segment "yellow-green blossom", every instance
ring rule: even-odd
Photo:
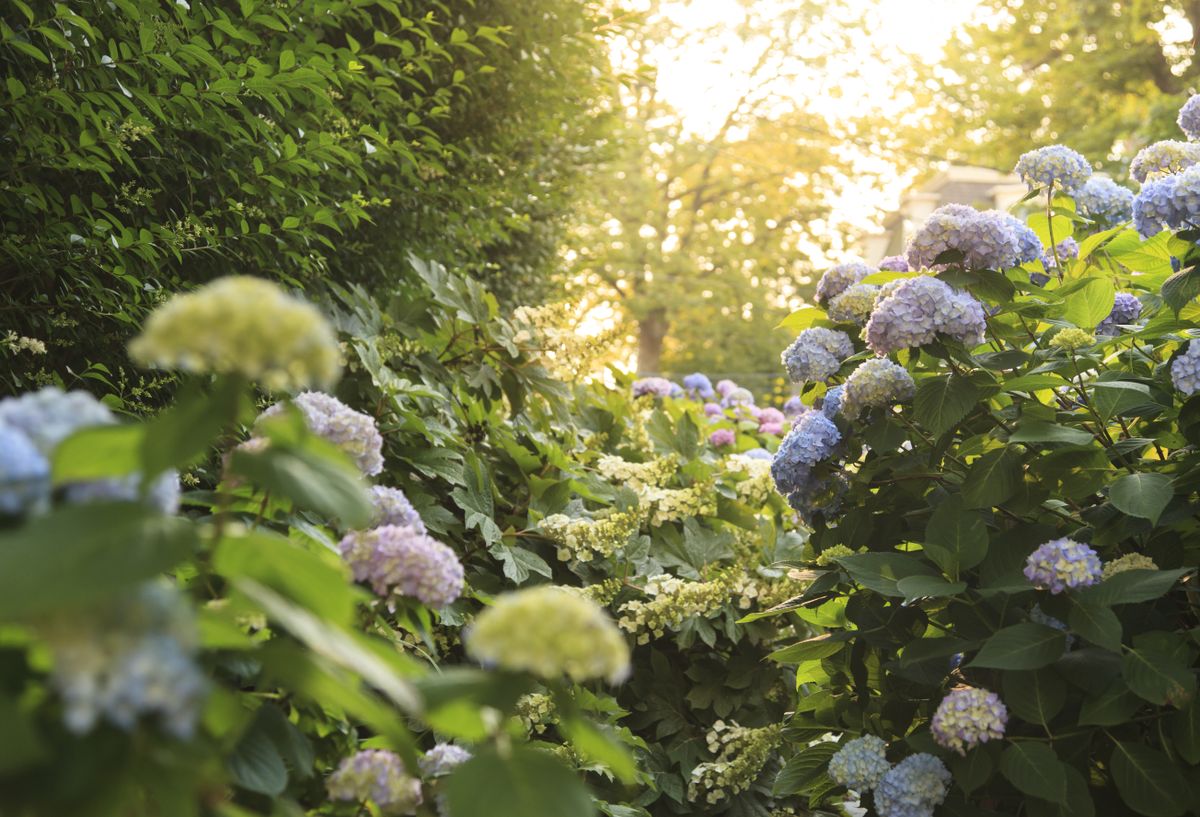
[[[722,579],[702,582],[689,581],[665,574],[650,577],[644,589],[650,600],[634,600],[621,604],[619,626],[626,631],[637,635],[638,644],[647,644],[653,638],[661,638],[668,629],[675,629],[687,619],[697,616],[706,616],[714,612],[727,602],[730,590],[727,582]]]
[[[578,560],[582,562],[589,562],[598,557],[603,558],[609,557],[626,544],[638,530],[642,515],[635,511],[614,512],[599,519],[572,518],[564,514],[553,514],[542,520],[539,526],[546,535],[558,544],[557,555],[560,561]]]
[[[1130,570],[1139,569],[1155,570],[1159,569],[1157,565],[1150,557],[1137,553],[1129,553],[1103,564],[1102,579],[1107,579],[1119,573]]]
[[[701,799],[712,805],[748,789],[761,774],[782,740],[781,725],[776,724],[760,728],[749,728],[717,721],[707,735],[709,750],[717,754],[717,760],[699,764],[693,769],[688,789],[688,799],[694,802]]]
[[[1048,344],[1052,347],[1070,350],[1074,350],[1091,346],[1096,342],[1094,336],[1081,329],[1073,327],[1068,327],[1060,331],[1051,338]]]
[[[642,463],[630,462],[614,455],[602,455],[596,463],[597,470],[608,480],[617,484],[627,484],[636,490],[646,487],[660,487],[666,484],[679,469],[679,462],[673,454]]]

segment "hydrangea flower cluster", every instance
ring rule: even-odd
[[[711,433],[708,440],[709,444],[715,447],[723,447],[733,445],[736,441],[736,433],[730,429],[717,429]]]
[[[870,407],[886,406],[911,399],[915,392],[915,383],[906,369],[885,358],[875,358],[863,362],[852,373],[845,384],[841,402],[841,411],[844,416],[853,420],[858,418],[863,410]]]
[[[394,607],[396,600],[404,596],[414,598],[431,607],[445,607],[461,596],[464,582],[464,570],[452,549],[412,526],[385,525],[371,530],[350,532],[340,541],[339,550],[351,568],[356,581],[369,583],[377,596],[387,600],[390,607]]]
[[[1200,165],[1195,165],[1180,173],[1147,182],[1134,200],[1133,209],[1134,226],[1143,237],[1150,237],[1167,228],[1179,229],[1200,224]]]
[[[1136,295],[1126,292],[1118,292],[1115,296],[1113,308],[1109,315],[1096,327],[1096,334],[1101,336],[1119,334],[1121,326],[1134,324],[1140,316],[1143,307],[1141,302]]]
[[[1067,538],[1060,538],[1041,545],[1027,558],[1024,576],[1039,589],[1047,589],[1053,594],[1058,594],[1070,589],[1092,585],[1100,581],[1102,570],[1100,561],[1095,551],[1090,547]]]
[[[837,265],[825,272],[819,280],[815,292],[815,299],[818,304],[826,305],[849,287],[877,270],[860,261],[854,261]]]
[[[548,585],[503,594],[477,617],[466,633],[465,644],[467,653],[482,664],[517,671],[525,671],[553,680],[565,675],[577,682],[602,677],[615,684],[624,679],[630,669],[630,650],[619,629],[599,605],[589,599]]]
[[[771,472],[780,493],[786,495],[797,489],[807,480],[809,470],[818,463],[831,457],[841,441],[841,434],[836,425],[819,411],[809,411],[799,418],[779,446],[772,463]]]
[[[1063,145],[1050,145],[1024,153],[1017,162],[1014,171],[1028,186],[1031,190],[1041,187],[1052,188],[1056,186],[1067,192],[1072,192],[1084,184],[1091,175],[1092,167],[1081,154]]]
[[[683,388],[692,399],[708,400],[714,397],[715,391],[709,378],[702,373],[697,372],[688,375],[683,378]]]
[[[342,358],[332,326],[313,305],[291,295],[270,281],[246,276],[224,277],[189,293],[175,295],[148,316],[141,334],[128,345],[132,360],[146,366],[197,373],[236,374],[260,383],[269,390],[295,390],[312,387],[327,388],[339,378]]]
[[[1056,333],[1049,341],[1049,347],[1071,351],[1091,346],[1096,342],[1096,338],[1091,334],[1081,329],[1074,327],[1067,327]]]
[[[698,616],[706,616],[720,609],[729,599],[729,587],[725,582],[718,580],[698,582],[685,580],[666,574],[649,577],[644,589],[650,599],[646,601],[634,600],[623,603],[620,607],[618,625],[624,630],[636,636],[638,644],[647,644],[652,638],[661,638],[667,629],[675,629],[686,620]]]
[[[1178,115],[1177,124],[1190,140],[1200,140],[1200,95],[1192,95],[1181,108]]]
[[[635,380],[632,386],[632,393],[635,398],[645,396],[660,398],[665,398],[673,396],[674,391],[680,387],[665,378],[655,376]]]
[[[818,566],[828,566],[834,563],[836,559],[847,556],[855,555],[856,551],[843,544],[836,544],[822,550],[816,557],[815,562]]]
[[[1034,232],[1010,214],[998,211],[980,212],[966,205],[950,204],[936,209],[912,238],[907,250],[907,260],[911,269],[919,269],[933,266],[940,255],[950,250],[963,253],[963,264],[969,268],[992,269],[1008,269],[1042,258],[1042,245]]]
[[[940,745],[964,755],[968,749],[990,740],[1002,738],[1008,718],[1007,708],[996,694],[987,690],[971,688],[960,688],[951,691],[940,703],[932,719],[931,731],[935,741]]]
[[[1170,140],[1164,140],[1150,145],[1140,150],[1135,156],[1130,166],[1130,175],[1140,183],[1145,183],[1179,173],[1200,162],[1200,144]]]
[[[467,749],[450,743],[438,743],[424,754],[420,759],[418,765],[423,776],[430,777],[436,777],[446,775],[458,766],[471,759],[472,755]]]
[[[1078,242],[1072,237],[1067,237],[1054,246],[1054,250],[1045,252],[1042,258],[1043,265],[1048,268],[1057,266],[1057,263],[1076,259],[1078,257],[1080,248]]]
[[[758,417],[759,427],[759,433],[765,434],[782,435],[787,419],[784,413],[778,409],[772,407],[768,407],[760,410]]]
[[[24,434],[43,456],[49,458],[59,443],[77,430],[93,426],[110,425],[116,421],[110,409],[87,392],[79,391],[65,392],[53,385],[34,392],[29,392],[19,396],[0,399],[0,422]]]
[[[930,343],[940,334],[950,337],[970,347],[982,342],[986,326],[986,318],[981,304],[969,294],[955,289],[939,279],[926,276],[906,280],[877,305],[866,326],[864,334],[867,343],[877,354],[884,355],[903,349],[917,347]]]
[[[370,527],[389,526],[408,526],[425,533],[425,524],[404,493],[396,488],[381,486],[371,486],[371,500],[373,509]]]
[[[854,284],[847,288],[830,302],[828,312],[830,319],[834,321],[862,325],[870,315],[875,303],[875,299],[879,290],[878,286],[867,284]]]
[[[949,771],[939,759],[930,754],[918,753],[904,759],[885,774],[875,789],[874,806],[881,817],[931,817],[935,808],[945,800],[952,777]]]
[[[857,792],[867,792],[875,788],[883,777],[890,770],[891,765],[886,758],[886,743],[877,736],[865,735],[845,743],[831,758],[828,764],[828,774],[833,781]]]
[[[793,395],[783,404],[783,411],[786,417],[791,418],[797,417],[806,410],[806,409],[800,397]]]
[[[530,693],[519,698],[516,704],[516,712],[527,732],[531,734],[543,734],[548,727],[558,722],[557,708],[552,697],[544,693]]]
[[[1079,214],[1109,226],[1113,226],[1131,219],[1134,196],[1132,191],[1117,184],[1107,177],[1093,176],[1073,195]]]
[[[1186,350],[1175,358],[1171,365],[1171,376],[1174,386],[1186,396],[1191,396],[1200,390],[1200,342],[1190,341]]]
[[[1107,579],[1122,572],[1130,570],[1157,570],[1158,566],[1150,557],[1137,553],[1128,553],[1104,564],[1102,572],[1102,579]]]
[[[68,485],[64,490],[63,499],[70,503],[101,502],[133,502],[143,498],[141,487],[141,475],[136,473],[121,477],[95,480]],[[178,473],[170,469],[149,483],[144,499],[152,507],[165,514],[175,515],[180,508],[181,492]]]
[[[724,408],[741,407],[742,406],[753,407],[754,401],[754,397],[751,391],[741,387],[737,387],[728,391],[721,399],[721,406]]]
[[[320,392],[302,392],[290,401],[301,413],[309,430],[336,446],[351,458],[365,475],[377,475],[383,470],[382,439],[374,418],[351,408],[333,396]],[[264,411],[256,421],[256,425],[272,417],[280,415],[285,409],[285,403],[277,403]]]
[[[718,403],[708,402],[703,405],[703,411],[706,416],[711,418],[724,416],[724,408]]]
[[[736,382],[728,379],[723,379],[718,381],[715,388],[718,395],[722,398],[724,398],[730,394],[734,390],[739,388]]]
[[[629,542],[637,532],[641,521],[641,514],[631,511],[615,511],[599,519],[574,519],[564,514],[553,514],[543,519],[539,525],[542,531],[558,545],[557,556],[560,561],[569,561],[573,559],[583,562],[589,562],[598,557],[607,558]]]
[[[902,255],[896,255],[883,258],[879,263],[879,271],[902,272],[909,272],[910,268],[906,257]]]
[[[781,355],[781,360],[792,382],[823,381],[836,374],[844,360],[854,354],[853,344],[847,333],[822,327],[812,327],[802,331]]]
[[[61,616],[46,623],[44,633],[54,662],[50,681],[63,698],[66,725],[74,733],[87,733],[103,718],[126,730],[133,729],[142,715],[155,715],[168,733],[185,740],[192,736],[209,684],[195,661],[196,632],[191,608],[172,586],[158,582],[148,582],[126,597],[83,616]]]
[[[698,764],[692,771],[688,791],[689,800],[698,801],[703,793],[705,802],[714,804],[748,789],[760,775],[782,740],[781,726],[774,725],[758,728],[749,728],[717,721],[707,736],[710,751],[719,752],[716,760]]]
[[[382,750],[364,750],[342,760],[335,772],[327,779],[327,790],[331,798],[338,801],[371,802],[385,815],[412,815],[423,802],[421,782],[408,774],[400,757],[394,753]]]
[[[652,527],[694,516],[710,515],[714,513],[716,506],[712,486],[706,483],[697,483],[689,487],[674,489],[646,486],[639,490],[639,498],[649,510],[649,521]]]
[[[844,385],[838,385],[829,389],[824,396],[820,408],[822,414],[831,420],[835,420],[841,413],[841,407],[845,389]]]
[[[633,463],[616,455],[601,455],[596,464],[597,471],[608,480],[617,484],[627,484],[636,490],[651,486],[662,486],[672,478],[679,469],[678,460],[673,454],[651,460],[644,463]]]
[[[16,515],[39,508],[48,500],[51,486],[49,462],[26,436],[15,428],[0,422],[0,514]]]

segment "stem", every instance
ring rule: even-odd
[[[1060,282],[1062,282],[1064,275],[1061,263],[1058,254],[1053,228],[1053,215],[1052,208],[1053,186],[1049,186],[1046,191],[1046,205],[1047,227],[1050,240],[1051,252],[1054,258],[1057,275]]]

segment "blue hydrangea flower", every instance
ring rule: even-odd
[[[461,596],[464,583],[464,571],[454,551],[444,544],[411,526],[386,525],[367,531],[350,532],[342,540],[338,549],[351,568],[356,581],[369,583],[376,594],[393,606],[398,597],[404,596],[414,598],[431,607],[445,607]]]
[[[1108,226],[1113,226],[1131,219],[1134,195],[1132,191],[1115,183],[1111,178],[1096,176],[1088,180],[1074,195],[1078,212],[1082,215]]]
[[[671,396],[674,385],[670,380],[660,377],[646,377],[634,381],[632,388],[632,393],[634,397],[650,396],[651,397],[666,398]]]
[[[1200,95],[1193,95],[1184,103],[1179,112],[1177,122],[1182,131],[1192,140],[1200,140]]]
[[[1186,396],[1191,396],[1200,390],[1200,342],[1194,341],[1189,341],[1188,348],[1181,354],[1177,355],[1171,365],[1171,376],[1174,386]]]
[[[1076,542],[1068,538],[1060,538],[1041,545],[1027,558],[1024,575],[1036,587],[1049,590],[1053,594],[1058,594],[1072,588],[1089,586],[1100,581],[1102,573],[1102,565],[1096,552],[1088,545]]]
[[[397,815],[414,814],[416,809],[423,802],[421,782],[408,774],[401,758],[394,753],[383,750],[364,750],[342,760],[335,772],[328,779],[326,785],[331,799],[358,803],[371,802],[385,815]]]
[[[822,327],[812,327],[802,331],[782,354],[781,359],[791,380],[796,383],[808,381],[824,381],[836,374],[844,360],[854,354],[853,344],[847,333]]]
[[[850,376],[845,384],[841,405],[842,415],[856,421],[864,408],[889,405],[911,399],[915,391],[915,385],[911,376],[904,368],[885,358],[875,358],[863,362]]]
[[[1007,708],[995,693],[982,689],[960,688],[951,691],[940,703],[931,721],[931,733],[937,743],[962,755],[978,744],[1003,737],[1008,717]]]
[[[842,384],[831,388],[827,391],[822,401],[821,407],[821,411],[825,416],[831,420],[835,420],[837,416],[841,413],[841,407],[845,388]]]
[[[942,253],[953,250],[963,253],[963,266],[976,269],[1009,269],[1041,258],[1042,246],[1035,233],[1010,214],[994,210],[981,212],[964,205],[951,204],[936,209],[911,239],[907,252],[907,260],[910,267],[916,269],[933,266]]]
[[[1096,328],[1096,335],[1114,335],[1119,334],[1121,325],[1133,325],[1140,316],[1142,309],[1142,303],[1134,294],[1126,292],[1118,292],[1115,297],[1113,309],[1110,313]]]
[[[1200,225],[1200,164],[1175,175],[1167,176],[1147,182],[1134,200],[1133,213],[1135,227],[1143,237],[1150,237],[1167,228],[1178,229],[1190,226]]]
[[[716,419],[724,416],[724,408],[718,403],[709,402],[704,405],[703,410],[705,415],[710,418]]]
[[[1179,173],[1200,162],[1200,144],[1170,140],[1166,140],[1151,144],[1138,152],[1130,165],[1130,174],[1136,180],[1142,183]]]
[[[439,743],[426,752],[419,761],[419,767],[422,774],[427,777],[433,777],[445,775],[472,757],[471,753],[465,748],[450,743]]]
[[[1044,252],[1042,259],[1043,265],[1048,269],[1056,265],[1056,255],[1059,262],[1065,262],[1077,258],[1079,253],[1079,246],[1076,240],[1072,237],[1068,237],[1059,242],[1055,246],[1054,253],[1048,250]]]
[[[388,525],[413,527],[420,532],[425,532],[425,527],[423,521],[406,496],[401,490],[392,487],[372,486],[371,493],[373,511],[370,528]]]
[[[857,792],[867,792],[875,788],[892,766],[886,759],[886,743],[881,739],[872,735],[865,735],[847,742],[832,756],[828,764],[828,774],[833,781]]]
[[[908,756],[884,775],[874,793],[875,808],[881,817],[931,817],[935,808],[944,802],[952,776],[941,761],[933,755],[920,753]]]
[[[352,459],[365,475],[377,475],[383,470],[382,439],[374,418],[369,415],[354,410],[333,396],[322,392],[306,391],[295,396],[291,402],[301,413],[309,430],[336,446]],[[285,403],[277,403],[262,412],[256,422],[260,423],[283,412]]]
[[[819,412],[809,411],[802,415],[781,442],[772,462],[771,472],[777,489],[781,494],[788,495],[802,486],[807,480],[812,466],[832,456],[841,440],[841,434],[835,424]]]
[[[956,290],[937,278],[924,276],[905,280],[893,290],[892,294],[878,303],[865,329],[867,344],[878,354],[888,354],[902,349],[918,347],[930,343],[940,334],[953,338],[971,347],[982,342],[986,325],[985,315],[981,304],[967,293]]]
[[[102,479],[68,485],[64,491],[63,498],[67,503],[114,502],[133,502],[141,500],[141,475],[136,473],[122,477]],[[181,491],[178,472],[169,469],[151,482],[144,498],[147,504],[165,514],[175,515],[180,508]]]
[[[805,409],[804,405],[799,396],[792,396],[784,403],[783,410],[786,417],[795,417],[802,413]]]
[[[824,273],[818,282],[815,294],[815,299],[818,304],[825,305],[850,286],[857,283],[875,270],[859,260],[837,265]]]
[[[908,272],[910,269],[907,259],[903,255],[887,256],[881,260],[878,265],[880,271]]]
[[[848,287],[830,301],[827,312],[830,319],[837,322],[854,323],[861,326],[868,318],[874,305],[877,294],[880,288],[874,285],[864,284],[855,284]]]
[[[742,452],[742,456],[753,459],[762,460],[772,460],[775,456],[770,452],[762,447],[758,447]]]
[[[713,386],[709,378],[703,373],[697,372],[685,376],[683,379],[683,387],[690,397],[701,400],[708,400],[714,397],[715,393]]]
[[[1081,154],[1063,145],[1050,145],[1024,153],[1017,162],[1014,171],[1024,181],[1031,190],[1041,187],[1052,188],[1056,186],[1067,192],[1072,192],[1084,184],[1091,175],[1092,167]]]
[[[50,468],[48,460],[37,449],[24,433],[13,427],[0,423],[0,514],[17,515],[36,509],[46,502],[50,493]]]
[[[786,495],[789,506],[805,521],[811,523],[819,516],[828,519],[836,517],[840,512],[844,496],[848,488],[848,482],[841,473],[832,472],[823,477],[811,470],[807,470],[799,481],[795,489]]]
[[[80,391],[65,392],[57,387],[46,387],[38,391],[0,400],[0,422],[8,425],[23,433],[45,457],[49,458],[59,443],[73,432],[86,427],[115,424],[116,420],[109,408],[88,393]]]

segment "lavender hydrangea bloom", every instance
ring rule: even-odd
[[[1063,145],[1050,145],[1024,153],[1019,159],[1014,170],[1031,190],[1041,187],[1052,188],[1056,186],[1070,193],[1083,185],[1092,173],[1092,167],[1081,154]]]
[[[832,757],[828,764],[828,774],[833,781],[857,792],[866,792],[874,789],[892,766],[886,759],[886,743],[881,739],[872,735],[865,735],[845,743]]]
[[[327,779],[327,789],[332,800],[374,803],[383,815],[412,815],[423,801],[420,781],[408,775],[401,758],[394,753],[382,750],[364,750],[342,760],[335,772]]]
[[[1035,233],[1013,216],[999,211],[979,211],[964,205],[951,204],[939,208],[933,212],[911,240],[907,251],[907,260],[910,267],[916,269],[933,266],[940,255],[950,250],[963,253],[963,264],[970,268],[993,269],[1007,269],[1039,259],[1042,253],[1040,242]]]
[[[736,442],[736,435],[734,431],[730,429],[717,429],[710,434],[709,439],[710,446],[721,447],[732,445]]]
[[[464,582],[464,570],[453,550],[424,533],[410,526],[385,525],[372,530],[351,532],[342,539],[339,550],[351,567],[355,580],[369,583],[376,594],[393,605],[399,596],[412,597],[431,607],[445,607],[461,596]]]
[[[841,413],[841,408],[845,387],[841,384],[828,390],[823,398],[821,406],[821,411],[825,416],[831,420],[835,420],[837,416]]]
[[[1109,226],[1115,225],[1129,220],[1132,216],[1132,210],[1134,195],[1132,191],[1117,184],[1109,178],[1096,176],[1090,179],[1074,194],[1077,209],[1080,214]]]
[[[1179,112],[1177,122],[1182,131],[1192,140],[1200,140],[1200,95],[1193,95],[1184,103]]]
[[[767,425],[783,424],[787,419],[784,413],[778,409],[771,407],[761,409],[758,419],[760,426]]]
[[[406,496],[400,489],[382,486],[372,486],[371,491],[371,500],[373,508],[371,527],[390,525],[395,526],[411,526],[419,532],[426,532],[423,521]]]
[[[920,753],[908,756],[884,775],[874,793],[875,808],[881,817],[931,817],[936,806],[944,802],[952,776],[941,761],[933,755]]]
[[[737,383],[728,379],[723,379],[718,381],[715,388],[718,395],[723,398],[727,396],[731,392],[739,388]]]
[[[1130,173],[1133,178],[1143,184],[1149,181],[1180,173],[1200,162],[1200,144],[1170,140],[1164,140],[1145,147],[1136,154],[1130,166]]]
[[[877,305],[865,329],[865,337],[869,346],[878,354],[886,354],[902,349],[919,347],[935,340],[938,334],[945,335],[972,347],[982,342],[986,323],[982,305],[967,293],[956,290],[937,278],[919,277],[906,280]]]
[[[1053,265],[1056,257],[1060,261],[1074,260],[1078,257],[1080,248],[1078,242],[1072,237],[1067,237],[1055,245],[1054,252],[1046,252],[1043,256],[1043,263],[1048,263]]]
[[[135,473],[122,477],[100,479],[67,485],[63,497],[65,501],[73,504],[110,501],[123,502],[134,502],[142,499],[140,474]],[[181,491],[178,472],[169,469],[151,482],[144,498],[147,505],[165,514],[175,515],[180,508]]]
[[[883,258],[878,265],[880,271],[903,272],[908,272],[910,269],[907,259],[902,255],[896,255]]]
[[[854,261],[837,265],[824,273],[818,282],[815,294],[815,299],[818,304],[825,305],[849,287],[876,270],[859,261]]]
[[[703,410],[705,415],[711,418],[717,418],[724,415],[724,408],[718,403],[709,402],[704,405]]]
[[[65,392],[57,387],[46,387],[38,391],[0,400],[0,421],[23,433],[44,457],[50,457],[58,443],[77,430],[93,426],[114,424],[116,420],[109,409],[90,394],[82,391]]]
[[[1200,390],[1200,343],[1194,340],[1189,342],[1187,349],[1175,358],[1171,365],[1171,376],[1174,386],[1186,396],[1191,396]]]
[[[791,396],[784,404],[783,409],[785,416],[792,418],[801,414],[806,409],[798,396]]]
[[[1008,717],[1007,708],[995,693],[983,689],[961,688],[950,692],[939,705],[932,719],[931,732],[935,741],[940,745],[964,755],[968,749],[985,742],[1003,737]]]
[[[1130,325],[1136,322],[1140,316],[1142,308],[1142,303],[1134,294],[1126,292],[1118,292],[1115,296],[1113,309],[1110,313],[1096,328],[1096,335],[1114,335],[1119,334],[1121,325]]]
[[[683,379],[683,387],[692,399],[708,400],[714,397],[715,393],[714,389],[710,380],[705,374],[697,372],[685,376]]]
[[[1200,225],[1200,165],[1196,165],[1176,175],[1168,176],[1148,182],[1135,199],[1133,207],[1134,225],[1144,237],[1150,237],[1165,228],[1177,229]]]
[[[883,357],[864,361],[850,376],[845,384],[841,402],[842,415],[855,421],[864,408],[888,405],[910,399],[915,391],[915,385],[910,374],[901,366]]]
[[[800,417],[779,445],[772,462],[771,472],[778,491],[782,494],[787,495],[801,488],[809,478],[809,471],[815,464],[832,456],[841,440],[841,434],[836,425],[820,412],[810,411]]]
[[[762,460],[773,460],[773,454],[765,449],[760,447],[745,451],[742,455],[748,458]]]
[[[1027,558],[1024,574],[1029,581],[1040,589],[1047,589],[1053,594],[1058,594],[1072,588],[1089,586],[1100,581],[1102,570],[1101,563],[1095,551],[1090,547],[1067,538],[1060,538],[1041,545]]]
[[[645,396],[664,398],[670,397],[674,384],[666,378],[658,377],[648,377],[635,380],[631,388],[634,398]]]
[[[17,515],[37,508],[47,502],[50,492],[50,464],[23,432],[0,422],[0,514]]]
[[[852,284],[830,301],[828,309],[829,318],[834,321],[862,325],[869,316],[874,305],[879,286],[864,284]]]
[[[450,743],[439,743],[426,752],[420,760],[418,765],[422,774],[428,777],[433,777],[445,775],[472,757],[471,753],[465,748]]]
[[[383,441],[375,421],[371,416],[354,410],[333,396],[322,392],[306,391],[295,396],[291,402],[301,413],[309,430],[336,446],[352,459],[365,475],[378,475],[383,469],[382,445]],[[277,403],[264,411],[256,421],[257,424],[284,412],[286,403]]]
[[[721,400],[721,404],[724,408],[728,408],[742,406],[752,407],[754,404],[754,395],[747,389],[738,387],[729,391]]]
[[[822,327],[812,327],[802,331],[783,353],[781,359],[791,380],[797,383],[808,381],[824,381],[836,373],[844,360],[854,354],[853,344],[847,333]]]

